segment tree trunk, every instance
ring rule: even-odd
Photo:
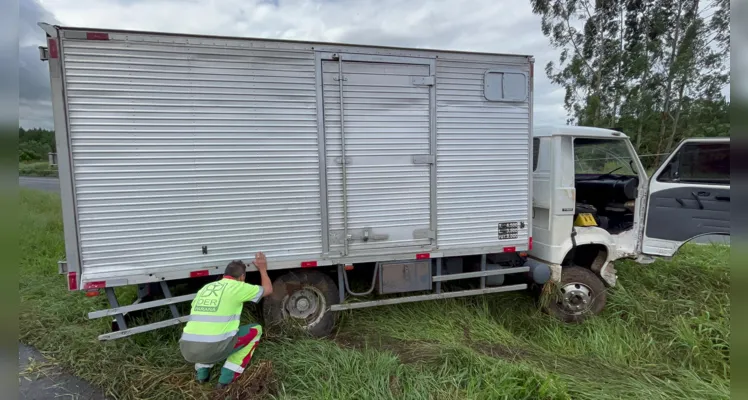
[[[680,23],[684,0],[678,0],[678,9],[676,17],[672,43],[671,44],[671,52],[668,61],[668,75],[661,119],[659,136],[654,165],[659,165],[660,159],[660,155],[663,151],[663,146],[667,123],[669,117],[672,87],[674,76],[674,63],[680,37],[681,29]]]
[[[641,151],[642,140],[645,114],[649,111],[649,106],[644,104],[644,100],[646,97],[648,84],[649,82],[650,62],[649,48],[650,22],[647,16],[650,11],[647,7],[643,12],[642,23],[644,23],[646,28],[644,34],[644,48],[645,66],[640,84],[640,89],[638,101],[638,127],[636,141],[636,148],[637,152]]]
[[[624,15],[624,7],[622,3],[619,6],[619,30],[620,42],[617,64],[617,70],[616,85],[614,93],[614,100],[611,118],[610,127],[615,128],[617,120],[617,114],[620,101],[620,95],[621,83],[623,79],[622,74],[622,65],[624,49],[624,30],[625,26]]]

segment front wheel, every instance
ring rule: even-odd
[[[263,313],[266,326],[277,326],[286,324],[291,327],[302,329],[317,337],[323,337],[331,334],[335,324],[335,315],[329,309],[331,305],[338,303],[338,290],[337,286],[330,277],[318,271],[300,270],[302,271],[293,271],[279,277],[273,283],[273,294],[263,299]]]
[[[544,308],[551,315],[565,322],[576,323],[581,322],[590,316],[599,314],[603,309],[606,303],[606,289],[602,280],[591,270],[576,266],[562,269],[561,283],[556,283],[555,287],[544,302]]]

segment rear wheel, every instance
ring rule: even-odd
[[[290,272],[277,278],[273,283],[273,294],[265,298],[263,302],[263,312],[266,325],[271,326],[285,326],[302,329],[317,337],[322,337],[331,334],[335,324],[335,315],[329,309],[331,305],[338,303],[338,290],[337,286],[330,277],[318,271],[310,271],[303,270]]]
[[[606,289],[602,280],[591,270],[581,267],[568,267],[563,269],[560,283],[556,283],[556,287],[545,302],[545,309],[551,315],[565,322],[578,323],[591,316],[599,314],[603,309],[606,303]]]

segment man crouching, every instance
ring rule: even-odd
[[[180,342],[180,350],[186,361],[195,364],[198,382],[205,383],[210,379],[210,370],[214,364],[226,360],[222,368],[217,388],[223,388],[235,380],[249,364],[262,333],[262,327],[258,324],[239,325],[244,302],[251,301],[257,303],[262,298],[272,294],[272,284],[267,274],[267,262],[264,253],[258,252],[253,262],[261,276],[261,286],[245,283],[246,265],[240,261],[233,261],[229,263],[221,280],[207,284],[199,290],[191,304],[190,318],[185,327]]]

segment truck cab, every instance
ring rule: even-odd
[[[688,139],[680,143],[650,178],[628,137],[624,133],[610,129],[570,126],[536,128],[533,135],[532,228],[534,244],[529,257],[552,266],[552,280],[558,288],[556,300],[549,311],[566,320],[575,321],[602,310],[605,301],[604,289],[616,284],[615,260],[629,258],[644,263],[652,261],[652,256],[672,257],[683,244],[698,238],[730,234],[729,138]]]

